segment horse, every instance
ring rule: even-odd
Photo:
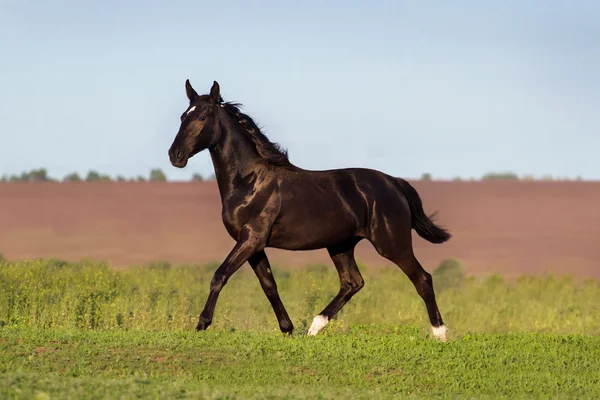
[[[241,103],[223,101],[219,83],[214,80],[209,94],[199,95],[186,78],[185,87],[189,105],[181,115],[179,129],[168,151],[170,162],[175,168],[184,168],[193,156],[208,148],[213,165],[222,205],[222,223],[235,244],[213,275],[207,300],[199,318],[196,331],[204,331],[211,325],[218,296],[230,277],[246,262],[251,266],[275,314],[282,333],[291,335],[295,328],[280,298],[265,248],[275,248],[293,251],[326,249],[339,275],[340,288],[338,293],[313,321],[306,334],[316,336],[358,291],[365,285],[354,256],[355,245],[366,238],[381,256],[396,264],[408,277],[426,306],[433,336],[443,342],[447,341],[447,330],[437,305],[431,276],[422,266],[413,253],[411,229],[430,243],[441,244],[452,238],[448,230],[434,224],[432,215],[426,216],[419,193],[407,181],[374,169],[352,168],[325,170],[306,170],[290,162],[287,151],[264,135],[252,118],[240,111]]]

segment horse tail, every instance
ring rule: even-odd
[[[434,224],[432,220],[435,215],[435,213],[428,217],[425,213],[423,208],[422,201],[416,189],[405,180],[400,178],[395,178],[407,198],[411,214],[411,219],[412,227],[420,237],[432,243],[439,244],[446,242],[451,238],[451,234],[446,230]]]

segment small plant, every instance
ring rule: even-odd
[[[462,265],[456,259],[444,259],[434,271],[432,275],[435,289],[441,291],[448,288],[457,287],[461,286],[465,280],[465,274]]]

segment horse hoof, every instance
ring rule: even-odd
[[[200,319],[200,320],[196,328],[196,332],[205,330],[210,326],[211,322],[206,320]]]
[[[431,327],[433,336],[439,340],[443,342],[447,342],[447,334],[448,328],[444,325],[442,325],[438,327]]]

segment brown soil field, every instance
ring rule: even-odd
[[[0,184],[0,252],[8,259],[51,257],[74,261],[86,258],[104,260],[116,267],[137,265],[159,260],[167,260],[173,264],[219,262],[226,256],[233,244],[220,219],[220,199],[215,181],[180,183],[20,183]],[[436,222],[452,231],[453,237],[448,243],[440,245],[429,244],[413,233],[415,251],[424,266],[430,271],[446,258],[456,258],[462,261],[469,274],[500,273],[507,276],[550,273],[560,275],[569,274],[579,278],[589,277],[600,278],[600,182],[568,182],[468,181],[462,182],[412,181],[423,200],[425,210],[428,214],[438,210]],[[313,263],[332,264],[325,250],[296,252],[266,249],[273,265],[301,266]],[[368,241],[363,241],[355,253],[360,264],[385,265],[390,263],[378,255]]]

